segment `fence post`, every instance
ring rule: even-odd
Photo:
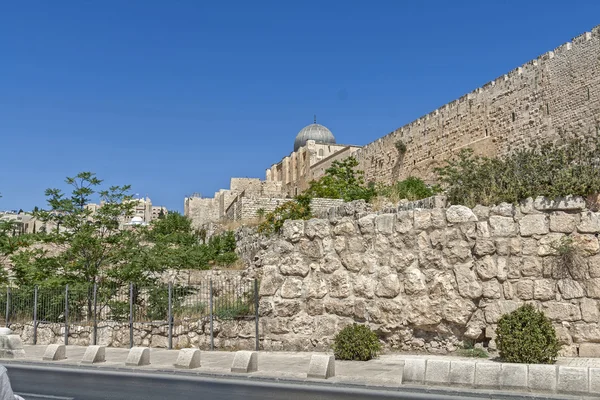
[[[34,287],[34,300],[33,321],[33,344],[36,345],[37,343],[37,324],[38,326],[37,318],[38,298],[38,287],[36,284]]]
[[[134,347],[133,346],[133,283],[130,283],[129,298],[129,304],[130,308],[129,315],[129,320],[130,348]]]
[[[172,308],[172,282],[169,282],[168,287],[168,349],[171,350],[172,348],[173,319]]]
[[[210,279],[209,284],[209,304],[210,326],[210,351],[214,350],[214,346],[213,325],[213,284],[212,279]]]
[[[255,348],[256,351],[259,351],[259,304],[258,283],[258,279],[254,278],[254,296],[255,318],[255,335],[256,339]]]
[[[93,345],[97,345],[97,283],[95,282],[93,286]]]
[[[65,327],[64,344],[68,346],[69,326],[69,307],[68,298],[69,290],[68,283],[65,287]]]
[[[10,305],[10,292],[11,290],[10,286],[7,286],[6,303],[6,314],[5,323],[7,328],[9,327],[9,323]]]

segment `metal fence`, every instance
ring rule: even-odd
[[[37,331],[40,324],[49,323],[64,324],[64,343],[68,345],[70,325],[93,326],[93,345],[97,344],[98,324],[105,322],[129,323],[130,347],[134,344],[134,324],[155,323],[168,325],[168,349],[172,348],[173,330],[175,326],[191,321],[206,320],[210,321],[210,348],[214,349],[213,322],[238,319],[255,320],[256,344],[257,351],[259,344],[258,281],[216,281],[210,280],[200,285],[161,284],[150,286],[140,286],[132,284],[118,285],[67,285],[63,287],[8,287],[0,288],[0,317],[4,319],[7,327],[19,323],[33,323],[33,343],[37,344]]]

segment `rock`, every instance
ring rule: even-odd
[[[457,283],[458,290],[461,295],[468,298],[474,299],[478,298],[482,296],[482,286],[478,281],[476,276],[472,269],[472,263],[467,263],[463,264],[457,264],[454,268],[454,272]]]
[[[275,301],[274,306],[274,311],[277,317],[289,317],[298,313],[301,310],[300,301],[279,300],[281,301]]]
[[[304,284],[305,286],[304,291],[306,294],[307,298],[322,299],[327,293],[327,282],[323,277],[318,274],[314,273],[310,278],[305,280]]]
[[[491,229],[490,235],[494,236],[501,237],[509,237],[516,236],[516,225],[512,217],[490,216],[489,222]]]
[[[348,297],[351,293],[351,287],[348,273],[344,270],[338,270],[330,275],[329,284],[329,293],[331,297],[338,298],[344,298]]]
[[[373,234],[375,230],[375,219],[376,215],[374,214],[369,214],[369,215],[362,217],[357,221],[360,231],[363,235],[368,234]]]
[[[331,299],[326,301],[324,305],[325,309],[327,313],[345,317],[352,317],[354,314],[354,303],[346,299],[342,300],[335,299]]]
[[[529,300],[533,299],[534,293],[534,286],[533,281],[529,280],[521,280],[514,284],[516,291],[516,295],[519,299],[524,300]]]
[[[395,227],[397,232],[402,233],[407,233],[413,229],[413,225],[414,215],[413,211],[399,211],[396,216],[396,223]]]
[[[596,323],[600,323],[600,311],[598,305],[598,301],[596,300],[586,298],[582,298],[580,305],[581,310],[582,318],[585,322]]]
[[[562,279],[557,282],[557,286],[561,294],[563,299],[567,299],[567,300],[576,298],[580,298],[585,296],[585,291],[583,287],[577,282],[571,279]]]
[[[430,229],[432,225],[431,216],[431,210],[414,210],[413,214],[414,220],[414,229],[419,230],[425,230]]]
[[[446,227],[447,225],[446,213],[445,209],[441,208],[435,208],[431,210],[431,219],[433,228],[438,229],[442,229]]]
[[[404,287],[406,295],[411,295],[420,294],[427,290],[426,283],[426,279],[423,273],[419,269],[415,268],[409,268],[404,271]]]
[[[261,296],[270,296],[274,295],[284,281],[284,277],[279,274],[277,267],[273,266],[264,266],[263,269],[263,275],[260,281],[260,289],[259,289]]]
[[[495,279],[491,279],[493,280],[486,281],[482,283],[483,295],[484,298],[494,299],[498,299],[502,297],[502,293],[500,283]]]
[[[538,257],[523,257],[523,263],[521,269],[521,274],[526,277],[542,277],[543,269],[543,265]]]
[[[320,270],[325,273],[332,273],[337,270],[341,268],[342,268],[343,264],[337,256],[332,256],[328,255],[321,261],[320,266]]]
[[[352,253],[348,252],[344,252],[341,257],[342,265],[348,270],[354,272],[360,272],[365,265],[364,258],[363,254]]]
[[[301,258],[296,259],[288,259],[288,262],[282,264],[279,269],[282,275],[286,275],[306,277],[310,270],[310,264]]]
[[[478,219],[477,217],[470,208],[460,205],[451,205],[446,211],[446,218],[449,224],[450,223],[478,222]]]
[[[600,299],[600,278],[590,278],[585,282],[587,295],[589,297],[597,299]]]
[[[521,201],[519,205],[519,209],[521,213],[525,214],[540,213],[534,207],[534,199],[530,197],[526,199]]]
[[[487,255],[493,255],[496,250],[493,239],[482,238],[478,238],[475,243],[473,250],[473,254],[480,257]]]
[[[543,301],[555,299],[556,297],[556,289],[555,291],[556,284],[554,280],[550,279],[540,279],[534,281],[534,299]]]
[[[397,296],[400,292],[401,288],[400,282],[397,274],[391,272],[389,268],[384,269],[379,274],[378,282],[376,288],[375,293],[378,297],[385,298],[393,298]]]
[[[569,321],[569,322],[581,320],[581,313],[579,308],[577,305],[569,303],[565,303],[554,301],[549,301],[541,304],[542,310],[547,317],[558,322]]]
[[[396,215],[394,214],[382,214],[377,216],[375,219],[376,231],[382,234],[392,234],[394,231],[394,226]]]
[[[483,221],[482,223],[481,221],[476,223],[476,231],[478,236],[481,237],[489,238],[490,236],[490,230],[489,225],[487,221]]]
[[[576,323],[571,326],[570,331],[572,338],[575,343],[596,342],[596,343],[600,342],[600,327],[595,323],[587,323],[579,322],[581,323]]]
[[[593,234],[600,233],[600,213],[589,211],[581,214],[581,219],[577,227],[577,231],[580,233],[588,233]]]
[[[305,232],[306,236],[310,239],[318,238],[322,239],[331,235],[331,231],[329,221],[324,219],[318,219],[314,218],[309,220],[305,222]]]
[[[476,270],[479,277],[484,280],[488,280],[493,278],[497,276],[498,270],[495,260],[492,256],[485,256],[480,260],[476,261]]]
[[[466,326],[465,337],[472,339],[477,339],[482,336],[484,330],[486,326],[485,318],[484,317],[484,313],[481,309],[477,309],[471,316]]]
[[[473,302],[469,300],[460,298],[446,300],[443,305],[443,318],[447,321],[451,323],[457,324],[462,326],[468,323],[473,313],[477,308]]]
[[[289,219],[284,222],[282,229],[282,234],[283,238],[293,243],[298,242],[304,235],[304,220],[291,220]]]
[[[472,251],[471,246],[468,241],[460,240],[458,241],[454,241],[449,243],[443,251],[446,257],[450,263],[465,262],[471,260],[472,256]]]
[[[555,232],[567,233],[571,233],[574,231],[577,224],[576,215],[572,214],[568,214],[563,212],[555,212],[550,215],[550,231]]]
[[[557,249],[562,239],[566,236],[561,233],[551,233],[539,239],[539,245],[537,255],[543,257],[550,255],[557,255]]]
[[[596,256],[589,257],[587,260],[590,277],[595,278],[600,278],[600,256],[596,255]]]
[[[540,196],[534,200],[534,208],[539,211],[570,211],[575,212],[584,210],[586,208],[586,204],[585,199],[579,196],[568,196],[551,199]]]
[[[514,207],[513,205],[509,203],[503,202],[498,205],[491,208],[490,210],[490,214],[492,215],[508,217],[514,217]]]
[[[487,323],[496,324],[501,317],[505,314],[509,313],[515,310],[522,305],[522,302],[511,300],[499,300],[492,303],[486,305],[484,308],[485,319]]]
[[[547,216],[543,214],[530,214],[522,217],[519,223],[519,227],[521,236],[543,235],[549,233],[548,221]]]
[[[356,233],[356,228],[354,224],[354,220],[350,217],[343,217],[338,222],[333,229],[333,233],[336,235],[350,236]]]
[[[598,253],[600,249],[600,245],[595,235],[587,234],[573,234],[572,236],[574,245],[579,251],[584,253],[588,255],[593,255]]]

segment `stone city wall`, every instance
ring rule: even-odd
[[[364,171],[366,180],[388,183],[411,176],[417,176],[432,182],[434,167],[444,165],[443,161],[465,147],[473,148],[476,153],[489,156],[504,155],[515,149],[526,148],[532,143],[555,139],[562,132],[580,136],[597,134],[600,123],[600,25],[592,30],[506,74],[367,145],[355,153],[360,169]],[[406,144],[406,153],[402,156],[396,148],[398,141]]]
[[[333,210],[328,219],[314,219],[307,221],[285,221],[281,236],[264,241],[255,253],[252,268],[261,279],[260,290],[261,336],[263,345],[290,350],[327,350],[338,330],[354,322],[366,323],[379,333],[388,348],[443,353],[454,350],[467,339],[494,348],[494,331],[500,317],[525,303],[532,303],[553,320],[561,343],[563,355],[577,355],[579,345],[586,342],[600,348],[600,257],[599,253],[600,213],[588,211],[582,198],[568,198],[562,201],[539,199],[529,200],[517,207],[508,204],[470,209],[463,206],[403,211],[377,214],[368,211],[364,203],[352,202]],[[571,245],[571,258],[560,257],[557,248]]]

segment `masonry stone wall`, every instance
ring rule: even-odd
[[[190,218],[194,227],[197,228],[201,227],[203,224],[211,222],[219,222],[220,198],[187,197],[184,201],[184,215]]]
[[[504,75],[365,146],[355,153],[361,170],[365,171],[366,180],[389,183],[412,175],[433,181],[433,167],[444,165],[443,161],[465,147],[473,148],[476,153],[489,156],[504,155],[516,149],[525,148],[533,143],[556,139],[563,132],[577,136],[597,134],[600,127],[600,25],[592,30]],[[398,141],[406,144],[406,152],[403,156],[396,148]]]
[[[532,303],[552,320],[560,340],[563,355],[576,355],[581,343],[600,343],[600,248],[597,236],[600,232],[600,214],[587,210],[583,198],[568,198],[556,201],[540,198],[527,200],[517,207],[509,204],[471,209],[456,205],[445,208],[419,209],[376,214],[363,203],[355,202],[333,209],[328,218],[285,222],[281,235],[262,242],[252,258],[252,273],[260,277],[261,341],[265,347],[292,350],[325,350],[329,347],[335,334],[345,326],[354,322],[366,323],[375,330],[389,348],[443,353],[457,349],[466,340],[480,342],[493,349],[496,324],[501,316],[526,303]],[[572,259],[568,262],[558,256],[557,247],[565,244],[572,247]]]

